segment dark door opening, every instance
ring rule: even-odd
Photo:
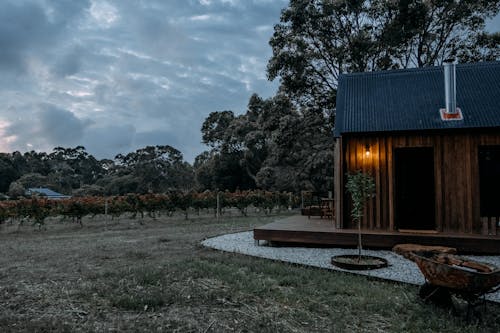
[[[424,230],[436,230],[435,215],[435,189],[434,166],[434,157],[433,148],[429,147],[420,147],[416,148],[401,148],[395,149],[395,225],[397,229]]]
[[[480,212],[482,217],[496,217],[500,216],[500,206],[499,202],[500,192],[500,146],[479,146],[479,160],[480,204]]]

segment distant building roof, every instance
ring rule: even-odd
[[[61,194],[59,193],[47,188],[28,188],[26,192],[27,195],[39,194],[44,196],[48,198],[49,199],[62,199],[68,198],[72,197],[67,195]]]
[[[340,76],[338,84],[335,137],[345,133],[427,130],[467,128],[491,128],[500,127],[500,62],[484,62],[471,64],[460,64],[456,66],[456,84],[457,106],[461,109],[464,119],[459,121],[442,121],[438,110],[445,107],[443,67],[433,67],[399,70],[346,74]]]

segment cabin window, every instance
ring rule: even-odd
[[[479,146],[478,154],[479,160],[480,203],[480,211],[482,217],[496,217],[500,216],[500,145],[496,145],[492,146]]]

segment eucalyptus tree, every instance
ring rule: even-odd
[[[66,193],[70,193],[72,189],[80,188],[84,184],[94,184],[105,172],[105,171],[94,157],[86,151],[85,147],[81,146],[76,146],[75,148],[55,147],[51,153],[47,155],[47,159],[50,170],[47,176],[53,183],[57,184],[58,189]]]
[[[0,193],[6,193],[9,189],[10,183],[15,180],[19,177],[19,173],[12,161],[9,155],[10,154],[0,153]]]
[[[168,145],[156,145],[138,149],[125,155],[119,154],[115,157],[118,176],[127,176],[127,184],[131,184],[135,182],[134,177],[137,181],[138,186],[136,191],[141,192],[162,192],[172,188],[179,189],[191,189],[194,185],[194,173],[191,166],[187,163],[183,161],[183,156],[180,151]]]
[[[431,0],[427,1],[407,0],[372,0],[291,0],[289,6],[282,11],[280,23],[276,25],[270,43],[273,53],[268,63],[268,77],[272,80],[279,78],[282,90],[301,105],[331,113],[335,106],[336,91],[338,78],[341,73],[437,65],[447,58],[456,57],[461,61],[500,60],[499,34],[485,32],[485,21],[500,13],[500,0]]]
[[[332,159],[329,152],[333,143],[328,118],[321,113],[313,112],[305,108],[297,108],[285,94],[278,94],[272,98],[264,99],[255,94],[250,98],[246,113],[236,116],[231,111],[214,112],[206,119],[202,127],[203,141],[213,149],[198,156],[194,164],[198,181],[202,188],[219,188],[226,189],[259,187],[264,189],[298,191],[305,188],[316,190],[326,189],[330,177],[326,173],[331,170]]]

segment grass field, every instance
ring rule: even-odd
[[[0,332],[197,332],[500,332],[500,306],[488,303],[480,319],[467,323],[463,315],[422,303],[417,296],[417,287],[374,280],[359,276],[285,264],[272,261],[210,250],[198,245],[205,238],[230,232],[242,231],[271,221],[277,217],[249,217],[226,217],[218,222],[210,217],[198,217],[186,221],[181,217],[136,220],[124,218],[109,222],[106,228],[103,220],[85,220],[83,228],[68,222],[50,221],[43,232],[26,225],[17,230],[17,226],[1,225],[0,235]]]

